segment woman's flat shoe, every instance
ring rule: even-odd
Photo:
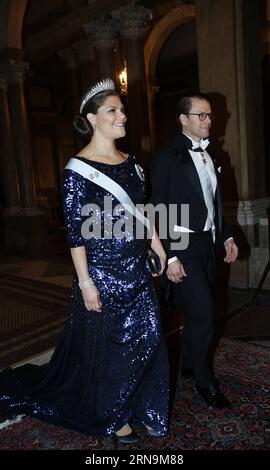
[[[137,442],[139,440],[139,436],[133,431],[129,434],[125,435],[120,435],[122,436],[115,434],[115,435],[118,441],[122,443],[131,444]]]
[[[149,435],[153,437],[162,437],[162,434],[144,423],[142,423],[144,426],[148,434]]]

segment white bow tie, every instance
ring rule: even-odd
[[[194,143],[191,150],[196,150],[194,149],[201,148],[203,150],[205,150],[209,144],[209,139],[201,139],[201,141],[195,144]]]

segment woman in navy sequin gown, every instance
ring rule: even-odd
[[[71,296],[70,313],[62,339],[59,343],[51,360],[45,377],[33,393],[16,407],[17,411],[24,411],[45,420],[96,436],[116,434],[121,442],[134,442],[138,439],[130,425],[133,417],[144,423],[149,434],[160,436],[167,434],[168,422],[168,372],[167,353],[161,331],[159,309],[151,275],[146,266],[147,238],[137,238],[134,230],[136,218],[126,231],[124,237],[111,236],[104,220],[111,220],[113,227],[120,217],[117,213],[112,216],[104,201],[105,195],[112,206],[113,211],[120,201],[108,191],[72,170],[65,168],[63,182],[63,197],[64,211],[71,253],[75,269]],[[122,104],[112,85],[104,91],[86,93],[81,102],[81,115],[73,121],[76,129],[85,134],[93,133],[91,140],[75,158],[103,173],[121,186],[135,204],[145,203],[143,174],[133,155],[125,155],[116,149],[114,141],[125,135],[125,116]],[[102,224],[98,226],[98,219],[93,218],[93,228],[101,230],[97,239],[83,234],[82,225],[89,219],[81,215],[82,207],[90,203],[100,208]],[[163,271],[165,264],[165,253],[157,236],[151,240],[151,246],[160,256]],[[104,81],[101,86],[106,88],[110,82]]]

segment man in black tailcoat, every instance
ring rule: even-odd
[[[238,250],[231,233],[222,216],[222,201],[218,168],[206,149],[213,116],[208,96],[198,92],[181,98],[178,103],[177,117],[181,132],[170,145],[158,152],[152,162],[150,175],[152,188],[151,202],[155,205],[162,203],[168,208],[171,203],[178,209],[174,225],[168,224],[169,232],[164,242],[168,258],[167,278],[180,293],[185,305],[186,316],[182,338],[182,376],[195,378],[195,389],[209,406],[220,408],[229,407],[230,402],[221,391],[210,364],[209,353],[214,334],[214,285],[216,269],[216,257],[217,249],[221,244],[225,249],[226,255],[224,259],[226,263],[233,263],[238,255]],[[176,235],[187,242],[177,245],[175,239]],[[181,207],[188,208],[188,220],[181,211]]]

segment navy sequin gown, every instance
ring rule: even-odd
[[[71,247],[85,246],[90,275],[99,291],[102,304],[102,313],[86,310],[76,274],[74,275],[70,306],[70,314],[62,337],[47,368],[45,376],[38,386],[23,398],[15,400],[11,393],[2,394],[2,403],[13,408],[13,414],[24,412],[53,423],[62,425],[95,436],[105,436],[113,433],[135,418],[152,427],[163,435],[167,432],[168,420],[168,373],[167,352],[161,332],[159,310],[151,276],[145,265],[147,242],[146,238],[137,239],[131,228],[124,238],[110,237],[103,222],[107,217],[111,218],[104,205],[104,196],[108,196],[113,208],[120,203],[117,199],[104,189],[70,170],[65,170],[63,182],[64,210],[69,242]],[[133,156],[129,156],[123,163],[112,165],[91,161],[92,166],[104,173],[119,184],[128,194],[135,204],[144,203],[144,185]],[[101,208],[101,237],[84,239],[81,234],[81,226],[85,220],[81,215],[81,208],[88,203],[95,204]],[[113,215],[113,223],[120,219],[120,215]],[[81,157],[76,157],[87,163],[91,162]]]

